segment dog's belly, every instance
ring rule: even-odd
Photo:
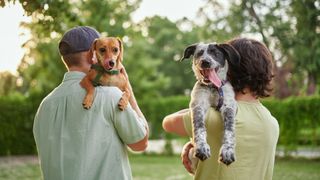
[[[124,90],[124,89],[126,86],[126,79],[124,75],[120,73],[121,74],[115,75],[104,74],[101,78],[100,81],[101,85],[106,86],[115,86],[119,88],[120,90]]]

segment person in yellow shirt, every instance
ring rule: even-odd
[[[277,121],[271,114],[267,108],[262,105],[259,99],[270,96],[272,90],[271,83],[273,76],[273,72],[272,55],[265,45],[253,39],[241,38],[237,38],[228,42],[238,51],[241,57],[240,67],[236,68],[229,67],[228,78],[234,89],[237,102],[237,112],[235,122],[236,146],[236,160],[232,164],[228,166],[218,161],[219,157],[219,151],[222,143],[223,127],[223,121],[219,112],[212,108],[207,112],[205,121],[207,134],[207,141],[211,149],[211,157],[204,161],[191,161],[189,154],[189,150],[193,147],[192,143],[187,143],[184,148],[181,156],[185,167],[188,171],[194,175],[194,180],[268,180],[272,179],[276,148],[279,135],[279,126]],[[163,121],[163,127],[166,132],[178,134],[179,135],[192,137],[192,121],[189,110],[185,109],[165,117]],[[197,162],[194,172],[191,166]]]

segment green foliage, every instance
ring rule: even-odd
[[[160,98],[149,99],[145,101],[141,102],[140,106],[143,112],[150,124],[151,134],[151,138],[164,138],[164,132],[162,128],[162,121],[165,116],[178,111],[182,109],[188,108],[189,100],[191,98],[189,98],[185,96],[178,96],[174,97]]]
[[[2,95],[6,96],[10,94],[15,92],[16,88],[17,77],[13,75],[9,72],[7,71],[3,71],[5,72],[0,72],[0,95]]]
[[[0,135],[0,155],[26,154],[33,154],[36,152],[35,145],[32,133],[33,119],[35,113],[33,112],[32,102],[20,95],[21,96],[16,96],[0,97],[0,107],[1,111],[0,118],[0,130],[1,128]]]
[[[318,113],[318,109],[320,109],[320,97],[310,97],[290,98],[283,101],[271,99],[262,101],[264,104],[278,121],[280,126],[280,135],[279,144],[285,146],[286,150],[290,150],[294,149],[299,145],[320,145],[320,113]],[[0,98],[0,106],[1,110],[0,119],[0,155],[17,154],[30,154],[35,153],[34,140],[33,141],[32,129],[33,119],[37,108],[43,95],[39,93],[33,93],[27,98],[20,95],[13,95]],[[146,99],[141,102],[140,106],[148,121],[150,126],[151,134],[150,133],[152,139],[159,138],[165,138],[170,142],[171,137],[162,130],[162,121],[165,116],[183,109],[188,108],[190,98],[185,96],[178,96],[174,97]],[[167,147],[168,153],[170,153],[171,147]]]
[[[270,110],[270,112],[274,115],[278,121],[280,126],[280,136],[279,143],[286,146],[288,150],[289,149],[295,149],[298,144],[305,144],[320,145],[320,136],[319,132],[320,124],[320,113],[317,111],[320,107],[320,97],[311,97],[289,98],[283,101],[277,100],[267,100],[262,103]]]

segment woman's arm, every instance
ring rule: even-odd
[[[183,120],[183,116],[189,112],[189,109],[184,109],[182,110],[177,112],[166,116],[163,121],[162,123],[163,129],[167,132],[176,134],[182,136],[188,136],[187,132],[185,129]]]

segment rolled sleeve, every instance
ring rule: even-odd
[[[128,107],[123,111],[117,110],[120,111],[115,113],[116,115],[114,124],[118,134],[122,140],[125,144],[132,144],[137,142],[141,140],[147,135],[147,131],[145,121],[137,115],[135,111],[132,109],[130,105],[128,105]]]

